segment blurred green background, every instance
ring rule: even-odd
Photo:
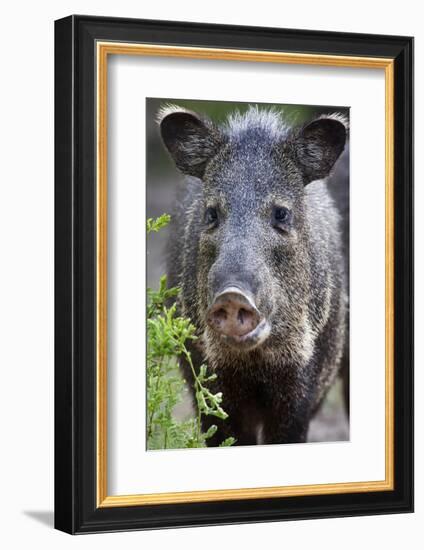
[[[146,193],[147,217],[156,217],[164,213],[171,213],[177,186],[183,184],[183,177],[176,169],[162,143],[156,118],[160,108],[168,104],[174,104],[208,116],[217,124],[224,122],[229,114],[235,111],[245,112],[252,104],[264,109],[272,108],[283,113],[286,121],[293,125],[300,125],[320,115],[338,112],[348,117],[350,112],[347,107],[296,105],[285,105],[195,100],[185,100],[169,98],[147,98],[146,103]],[[349,429],[342,398],[341,383],[338,381],[329,393],[321,409],[311,424],[307,441],[340,441],[349,439]],[[160,276],[166,271],[165,258],[165,248],[168,235],[166,228],[158,233],[150,234],[147,239],[147,286],[157,288]],[[345,172],[344,179],[348,179],[348,155],[344,160],[340,159],[339,164]],[[185,403],[178,409],[177,414],[185,416],[189,413],[190,403]]]

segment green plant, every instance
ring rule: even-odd
[[[193,365],[190,353],[186,346],[187,342],[196,340],[195,328],[189,319],[177,315],[176,305],[166,306],[170,299],[178,297],[179,288],[168,288],[165,274],[160,280],[159,288],[156,292],[148,288],[147,326],[147,449],[184,448],[205,447],[207,440],[217,432],[217,427],[214,423],[204,434],[201,428],[203,416],[213,416],[225,420],[228,415],[221,407],[222,393],[212,393],[208,388],[208,383],[216,380],[216,373],[208,373],[207,366],[202,364],[198,372]],[[182,402],[187,391],[186,383],[180,373],[177,362],[183,358],[188,364],[193,375],[195,395],[195,415],[185,420],[178,420],[173,413],[176,405]],[[165,213],[157,219],[147,219],[147,233],[156,232],[169,223],[170,216]],[[228,446],[234,443],[234,438],[230,437],[221,442],[221,446]]]

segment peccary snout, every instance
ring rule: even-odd
[[[268,324],[248,294],[235,287],[229,287],[216,296],[207,314],[207,321],[210,327],[216,332],[225,338],[229,343],[239,347],[251,347],[261,342],[269,334]]]
[[[246,295],[234,288],[229,288],[224,292],[219,294],[212,305],[209,312],[208,319],[210,326],[218,332],[228,336],[234,337],[243,336],[256,328],[260,321],[260,315],[256,308],[251,302]]]

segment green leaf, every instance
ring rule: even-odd
[[[228,437],[218,446],[222,447],[226,447],[234,445],[234,444],[236,441],[237,440],[233,437]]]
[[[156,219],[150,218],[147,219],[147,233],[153,232],[157,232],[161,229],[168,225],[168,222],[169,224],[171,218],[169,214],[163,214]]]
[[[218,429],[216,425],[211,425],[207,431],[204,435],[205,440],[206,439],[208,439],[211,437],[216,433]]]

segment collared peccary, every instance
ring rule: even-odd
[[[238,445],[305,442],[310,421],[347,357],[347,280],[338,212],[327,189],[326,179],[345,147],[347,132],[345,119],[339,115],[322,116],[299,128],[290,127],[279,112],[251,107],[243,114],[234,113],[225,124],[217,125],[204,116],[175,106],[166,106],[158,115],[162,140],[177,167],[186,177],[178,194],[170,228],[168,278],[170,285],[182,288],[178,302],[180,313],[190,318],[196,327],[199,339],[190,349],[195,366],[205,363],[219,374],[214,390],[223,392],[223,407],[230,417],[225,421],[213,420],[220,428],[208,444],[217,446],[225,437],[234,436]],[[192,384],[191,370],[183,363],[185,378]],[[206,416],[204,429],[213,422]]]

